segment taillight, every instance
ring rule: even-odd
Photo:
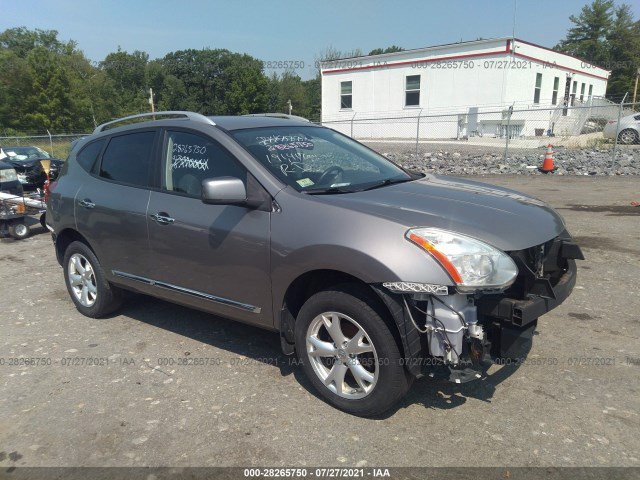
[[[50,194],[54,189],[57,184],[57,181],[53,181],[51,182],[48,180],[46,180],[43,187],[44,191],[44,202],[47,203]]]

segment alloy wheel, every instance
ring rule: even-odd
[[[360,399],[367,396],[373,391],[379,377],[379,366],[377,352],[368,334],[360,324],[347,315],[337,312],[325,312],[315,317],[311,322],[307,330],[306,341],[306,348],[309,361],[315,373],[328,390],[346,399]]]

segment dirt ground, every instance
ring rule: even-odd
[[[76,311],[66,292],[61,269],[55,260],[50,235],[37,225],[29,239],[0,241],[0,386],[0,468],[28,466],[386,466],[640,466],[640,212],[629,202],[640,201],[639,178],[547,177],[492,176],[483,180],[531,193],[558,208],[587,258],[579,264],[579,280],[571,298],[540,320],[528,362],[518,367],[492,367],[490,378],[461,386],[438,380],[420,379],[400,406],[382,419],[370,420],[353,417],[330,407],[315,396],[301,369],[280,354],[278,335],[146,297],[133,297],[118,314],[103,320],[88,319]]]

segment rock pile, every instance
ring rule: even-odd
[[[542,175],[538,168],[542,163],[546,150],[540,149],[525,151],[510,152],[505,161],[504,152],[495,151],[490,153],[475,151],[467,147],[463,152],[441,148],[416,154],[404,148],[393,152],[386,143],[384,150],[375,145],[370,146],[388,158],[408,169],[429,173],[452,175],[512,174],[521,175]],[[580,150],[559,148],[554,150],[554,160],[556,169],[552,175],[640,175],[640,148],[632,147],[623,147],[617,153],[614,163],[612,150]]]

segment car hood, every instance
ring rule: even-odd
[[[15,167],[8,162],[7,162],[6,158],[0,160],[0,169],[11,169]]]
[[[322,200],[335,205],[401,223],[408,227],[434,227],[464,234],[480,239],[504,251],[519,250],[543,243],[557,236],[565,230],[562,217],[542,201],[518,192],[473,181],[429,175],[422,179],[356,193],[321,196]]]
[[[40,163],[40,159],[25,159],[21,160],[9,158],[3,160],[10,163],[14,166],[24,169],[33,168],[41,165]]]

